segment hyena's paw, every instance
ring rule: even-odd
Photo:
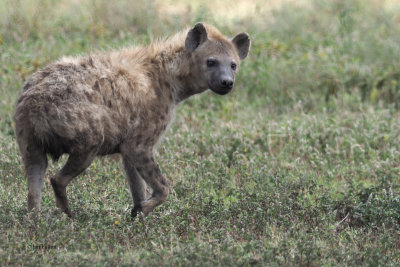
[[[34,219],[39,218],[38,215],[39,217],[40,213],[41,210],[37,208],[30,208],[32,209],[28,209],[27,213],[29,217],[29,218],[33,218]]]
[[[74,219],[75,217],[75,213],[74,213],[69,209],[65,210],[63,210],[64,214],[65,212],[69,218]]]
[[[160,204],[159,201],[159,199],[154,198],[156,197],[151,197],[150,199],[142,201],[141,204],[141,210],[145,217],[146,216],[156,207],[156,206]]]
[[[157,206],[163,203],[166,199],[169,193],[169,189],[167,185],[166,184],[166,180],[163,180],[164,182],[162,186],[156,191],[153,192],[153,196],[147,200],[141,201],[140,206],[141,206],[141,210],[146,217],[156,206]]]
[[[68,217],[73,218],[75,217],[74,214],[69,207],[69,205],[62,199],[56,197],[56,207],[58,208],[68,216]]]
[[[134,218],[137,216],[138,212],[140,212],[142,210],[141,206],[136,206],[136,205],[132,208],[131,213],[131,217]]]

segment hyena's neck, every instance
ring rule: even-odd
[[[168,89],[171,90],[174,97],[174,101],[176,105],[191,96],[205,91],[208,88],[199,81],[197,66],[193,60],[190,53],[183,47],[182,47],[169,54],[168,56],[166,52],[160,52],[160,67],[161,75],[165,75],[167,77],[169,85],[170,85]]]

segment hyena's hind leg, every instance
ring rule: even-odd
[[[66,187],[72,180],[74,178],[84,171],[91,163],[96,156],[96,152],[90,151],[92,152],[81,154],[70,154],[68,159],[65,165],[55,176],[50,179],[55,195],[56,201],[56,206],[66,213],[70,217],[74,217],[69,207],[67,198]]]
[[[123,159],[123,160],[126,173],[129,187],[131,192],[134,204],[134,206],[132,210],[131,211],[131,215],[132,217],[136,217],[138,212],[141,211],[141,202],[146,199],[146,186],[145,182],[141,176],[140,176],[132,162],[130,161],[126,158]]]
[[[40,210],[43,184],[46,169],[48,163],[46,153],[38,146],[32,143],[27,145],[23,154],[23,159],[28,185],[28,210],[34,210],[32,209]]]

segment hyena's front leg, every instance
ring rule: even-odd
[[[151,151],[147,151],[142,153],[136,153],[132,156],[124,156],[124,158],[129,158],[129,161],[134,163],[135,168],[144,180],[153,190],[152,196],[149,199],[143,200],[140,202],[141,210],[144,215],[148,215],[154,208],[164,202],[168,195],[169,191],[167,179],[162,175],[160,170],[156,162],[155,162]]]
[[[134,204],[134,206],[132,210],[131,211],[131,215],[132,217],[136,217],[138,212],[141,211],[141,202],[145,200],[146,198],[146,186],[145,182],[141,176],[140,176],[132,162],[127,158],[124,158],[123,160],[126,173],[129,186],[132,196]]]

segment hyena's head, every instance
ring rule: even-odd
[[[248,54],[250,46],[250,41],[248,33],[240,33],[230,40],[226,38],[217,30],[213,27],[202,23],[197,23],[188,33],[186,38],[185,45],[186,49],[192,54],[192,58],[195,65],[194,67],[198,81],[200,87],[207,88],[218,94],[223,95],[229,93],[233,88],[235,80],[235,76],[239,69],[240,61],[246,58]]]

